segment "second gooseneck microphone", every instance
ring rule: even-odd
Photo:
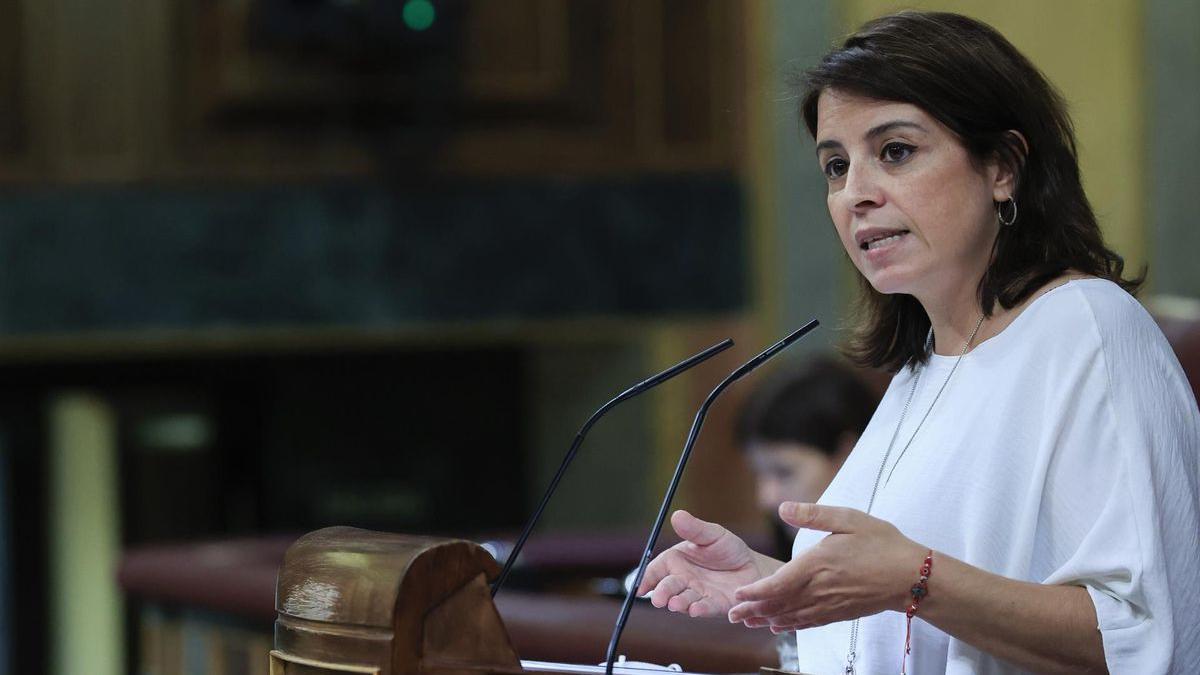
[[[633,583],[627,593],[609,644],[606,661],[606,674],[612,675],[620,638],[628,619],[637,590],[642,581],[674,496],[679,484],[685,467],[709,408],[718,396],[731,384],[749,373],[817,327],[820,323],[814,319],[759,354],[735,370],[713,389],[701,405],[695,417],[673,476],[670,482],[641,558]]]
[[[507,579],[518,556],[582,443],[585,436],[596,421],[618,404],[642,393],[709,359],[719,353],[733,346],[734,342],[730,339],[726,339],[657,374],[650,377],[627,389],[602,406],[583,424],[533,514],[527,523],[507,558],[500,574],[492,587],[492,598],[496,595]]]

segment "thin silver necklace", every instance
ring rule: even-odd
[[[966,340],[960,353],[910,437],[901,450],[884,485],[890,480],[892,474],[936,404],[962,359],[968,351],[982,324],[985,317],[981,315],[974,329]],[[920,368],[916,372],[898,422],[879,467],[866,510],[870,514],[878,493],[883,474],[914,396],[924,368]],[[855,619],[852,625],[849,646],[844,671],[845,675],[854,675],[860,619]],[[931,326],[925,344],[926,353],[931,349],[933,337],[933,331]]]

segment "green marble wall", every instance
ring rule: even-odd
[[[1200,297],[1200,266],[1195,263],[1200,250],[1200,216],[1195,201],[1200,182],[1200,3],[1195,0],[1148,0],[1146,4],[1146,54],[1149,104],[1149,160],[1147,220],[1151,245],[1150,273],[1153,293]]]
[[[147,188],[10,190],[0,194],[0,334],[56,333],[101,330],[187,329],[292,326],[384,327],[432,321],[616,316],[635,317],[737,311],[745,297],[741,196],[738,183],[729,175],[688,175],[601,181],[536,180],[438,184],[393,188],[356,184],[224,189]]]
[[[764,263],[773,271],[762,282],[777,286],[769,292],[778,298],[775,308],[781,333],[800,326],[812,317],[820,320],[823,327],[790,350],[787,358],[802,358],[807,354],[830,349],[838,339],[837,329],[851,294],[845,254],[835,234],[825,203],[826,183],[815,159],[813,143],[799,118],[797,93],[791,81],[803,70],[817,63],[835,42],[837,21],[833,2],[815,0],[803,2],[778,0],[768,3],[767,35],[762,36],[769,50],[765,57],[764,91],[753,93],[763,97],[768,109],[768,135],[771,152],[767,159],[769,181],[765,214],[772,232],[768,233],[778,244]]]

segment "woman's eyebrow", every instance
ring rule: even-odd
[[[892,120],[875,126],[868,130],[864,136],[865,140],[871,140],[898,128],[908,128],[915,129],[922,132],[929,132],[926,128],[916,122],[905,120]],[[822,150],[829,148],[839,149],[843,147],[839,141],[830,139],[822,141],[816,145],[815,152],[819,155]]]
[[[869,140],[893,130],[897,128],[912,128],[924,132],[928,131],[918,123],[906,120],[892,120],[872,127],[863,137]]]
[[[822,150],[829,148],[839,149],[843,147],[839,141],[835,140],[825,140],[818,143],[815,148],[815,153],[819,155]]]

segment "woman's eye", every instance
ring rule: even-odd
[[[903,161],[909,157],[915,149],[913,146],[899,142],[891,142],[884,146],[881,153],[881,158],[885,161],[894,163]]]
[[[835,179],[841,177],[846,171],[848,165],[844,159],[838,158],[833,158],[826,163],[823,168],[824,172],[829,179]]]

